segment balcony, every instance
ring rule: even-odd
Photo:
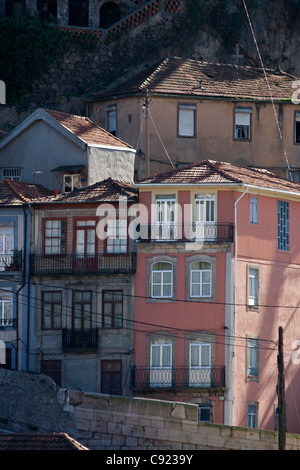
[[[51,255],[38,255],[34,254],[30,256],[30,273],[33,275],[60,275],[77,274],[81,275],[86,274],[105,274],[134,273],[136,269],[136,253],[112,254],[102,254],[104,253],[94,256],[81,256],[73,254]]]
[[[169,223],[160,223],[144,225],[140,225],[140,237],[136,240],[139,242],[154,242],[152,241],[161,242],[169,241],[176,242],[204,242],[225,243],[229,243],[233,242],[233,224],[229,223],[208,223],[176,224],[171,222]]]
[[[93,329],[62,329],[62,346],[63,350],[68,351],[97,351],[98,347],[98,328]]]
[[[182,368],[141,368],[133,367],[131,371],[131,386],[135,389],[147,389],[160,388],[164,389],[169,388],[173,389],[202,388],[225,388],[225,366],[216,366],[216,367]]]
[[[22,269],[22,251],[20,250],[16,250],[15,252],[11,253],[1,253],[0,256],[0,271],[21,271]]]

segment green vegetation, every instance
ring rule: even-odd
[[[24,95],[29,92],[34,81],[39,78],[48,71],[52,62],[66,47],[66,36],[56,28],[43,22],[37,17],[32,17],[25,12],[17,17],[6,18],[0,21],[0,79],[6,83],[8,104],[15,104],[19,103]]]

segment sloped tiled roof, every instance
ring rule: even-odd
[[[6,179],[2,180],[4,181],[0,181],[0,205],[21,205],[28,202],[53,195],[53,191],[46,188],[41,185]]]
[[[141,179],[137,182],[137,186],[141,187],[145,184],[152,185],[156,184],[167,185],[210,185],[226,184],[243,185],[248,185],[291,192],[300,194],[300,184],[278,176],[278,175],[267,170],[249,167],[245,167],[224,162],[219,162],[211,160],[204,160],[199,162]]]
[[[62,112],[56,110],[44,109],[44,111],[56,120],[74,134],[82,140],[88,144],[101,145],[113,147],[121,147],[131,149],[133,148],[130,145],[126,143],[114,136],[110,133],[97,125],[87,117],[79,116]]]
[[[115,180],[111,178],[106,178],[108,179],[96,183],[86,188],[80,188],[68,193],[59,194],[54,198],[51,197],[44,200],[44,202],[65,203],[89,203],[112,202],[117,202],[120,198],[124,198],[132,200],[136,200],[138,195],[138,190],[130,183]]]
[[[103,99],[120,97],[126,95],[145,93],[146,89],[153,95],[169,95],[205,98],[240,99],[270,101],[270,90],[274,100],[290,100],[293,92],[292,84],[296,78],[282,71],[266,70],[267,81],[263,69],[256,67],[214,63],[175,57],[165,59],[159,64],[137,75],[133,78],[118,86],[102,92],[91,94],[89,101],[95,101]]]
[[[90,450],[65,433],[49,434],[41,434],[27,433],[23,434],[17,433],[0,433],[0,451],[7,450],[81,450]]]

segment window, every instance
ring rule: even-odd
[[[152,265],[152,297],[157,298],[168,298],[172,297],[173,289],[173,268],[172,263],[166,262],[157,262]]]
[[[151,386],[164,387],[171,386],[172,382],[172,369],[171,371],[172,363],[172,345],[169,343],[156,343],[151,345],[151,359],[150,382]]]
[[[279,432],[279,406],[277,405],[275,405],[275,411],[274,409],[275,417],[275,431]],[[285,404],[285,431],[287,431],[287,407]]]
[[[66,223],[65,219],[48,219],[44,221],[44,253],[49,255],[58,254],[65,254],[66,236]]]
[[[299,142],[300,144],[300,112],[296,112],[295,115],[295,127],[294,142],[298,144]]]
[[[120,220],[112,219],[107,220],[107,240],[106,249],[107,253],[127,253],[127,219],[118,219]]]
[[[189,386],[196,386],[201,387],[210,386],[211,382],[211,344],[204,342],[194,342],[190,344],[190,359],[189,382]]]
[[[116,135],[117,125],[117,110],[116,105],[110,105],[106,107],[107,115],[107,120],[108,126],[107,128],[110,133],[115,136]]]
[[[101,393],[113,395],[122,395],[122,360],[102,360],[101,363]]]
[[[64,175],[64,192],[70,192],[81,187],[81,175],[79,174],[70,174],[68,175]]]
[[[156,198],[156,219],[155,232],[152,236],[152,238],[161,240],[166,239],[175,239],[175,211],[176,195],[157,195]]]
[[[256,197],[250,197],[250,223],[253,224],[257,224],[258,222],[258,198]]]
[[[3,170],[3,179],[8,179],[18,181],[22,180],[21,179],[21,169],[17,168],[6,168],[4,169]]]
[[[92,319],[91,316],[92,312],[91,293],[90,291],[75,291],[73,294],[73,306],[72,325],[73,329],[91,329],[91,323]]]
[[[103,291],[103,315],[102,324],[103,328],[123,328],[123,295],[122,291]]]
[[[60,291],[51,291],[47,292],[42,292],[42,329],[61,329],[62,307],[62,295]]]
[[[191,291],[191,297],[210,297],[211,295],[212,270],[211,264],[207,262],[198,261],[191,264],[191,277],[190,275],[191,285],[190,287]]]
[[[259,269],[254,268],[249,268],[248,271],[248,306],[258,306],[258,292],[259,282],[258,275],[259,277],[258,270]]]
[[[279,250],[288,251],[289,249],[289,203],[285,201],[278,201],[278,248]]]
[[[236,108],[235,113],[235,133],[234,135],[235,139],[242,140],[250,140],[251,116],[252,110],[250,109]]]
[[[257,428],[258,426],[258,404],[253,402],[249,402],[247,406],[247,427],[253,428]]]
[[[195,121],[196,109],[196,105],[188,104],[181,104],[179,105],[178,114],[178,135],[181,137],[195,137]]]
[[[0,291],[0,326],[3,327],[10,327],[14,326],[13,315],[13,294],[11,293],[5,293]]]
[[[258,339],[254,338],[248,338],[247,343],[248,363],[247,370],[247,374],[248,378],[256,378],[257,380],[259,373],[259,346]]]
[[[199,422],[211,422],[211,407],[207,405],[201,404],[199,404],[198,407],[198,418]]]

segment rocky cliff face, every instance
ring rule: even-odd
[[[0,129],[9,130],[20,122],[31,112],[38,107],[52,106],[68,112],[80,114],[84,112],[84,96],[89,89],[97,85],[101,88],[121,77],[128,77],[162,59],[168,54],[214,62],[227,63],[238,63],[242,65],[260,65],[257,50],[242,0],[205,0],[184,0],[194,8],[194,16],[187,17],[187,9],[179,16],[160,14],[151,20],[112,44],[108,45],[104,43],[89,51],[75,45],[51,65],[49,72],[35,83],[31,92],[27,97],[22,107],[0,106]],[[246,0],[252,7],[248,9],[255,36],[265,67],[275,69],[279,66],[283,70],[300,78],[299,42],[300,12],[300,0]],[[197,5],[202,5],[202,17],[199,13]],[[210,10],[205,17],[207,4],[210,4]],[[231,14],[230,7],[234,13],[238,12],[239,16]],[[236,50],[236,44],[240,44],[240,51]],[[252,1],[256,1],[256,7],[253,6]]]

